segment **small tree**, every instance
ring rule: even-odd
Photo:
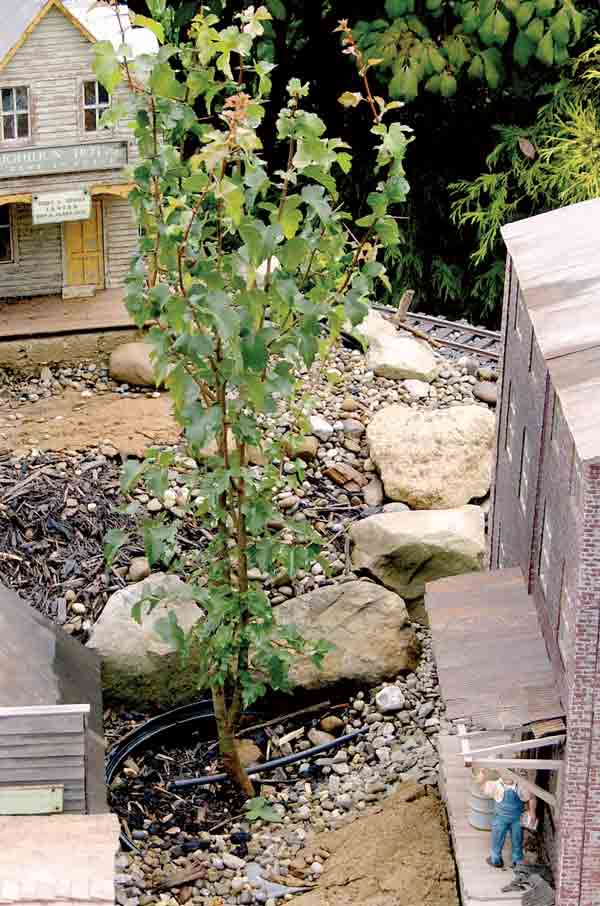
[[[140,328],[152,322],[149,334],[158,378],[166,383],[191,456],[204,464],[207,444],[213,448],[206,465],[189,475],[189,494],[179,501],[178,518],[170,522],[163,515],[140,520],[148,561],[184,575],[188,592],[207,615],[190,633],[184,633],[174,617],[162,629],[198,672],[198,685],[211,688],[224,768],[248,796],[254,792],[235,749],[235,732],[242,710],[269,688],[289,689],[288,669],[293,656],[307,648],[293,627],[276,624],[271,605],[259,582],[250,580],[252,567],[267,573],[283,568],[291,577],[310,566],[319,551],[319,537],[300,520],[282,520],[273,497],[285,482],[302,480],[303,464],[296,459],[294,475],[282,475],[283,443],[266,437],[268,420],[293,400],[296,389],[295,370],[325,356],[347,320],[356,326],[365,315],[376,281],[387,281],[377,250],[397,243],[399,232],[389,206],[405,200],[408,189],[402,162],[410,130],[399,123],[385,126],[381,119],[394,106],[371,94],[367,75],[370,63],[363,60],[345,21],[339,24],[345,54],[355,56],[365,92],[345,93],[339,100],[348,107],[366,103],[372,112],[377,184],[368,199],[370,212],[355,224],[338,202],[335,173],[350,171],[350,148],[341,140],[326,137],[323,120],[303,107],[309,88],[293,78],[288,85],[288,103],[279,113],[274,138],[259,135],[270,88],[271,64],[254,59],[253,48],[271,14],[263,6],[242,11],[237,25],[220,29],[217,17],[202,11],[193,19],[186,44],[168,44],[169,22],[164,0],[147,0],[153,18],[137,17],[137,23],[153,30],[161,45],[157,54],[132,60],[126,45],[116,53],[109,41],[95,44],[97,76],[111,93],[125,77],[135,102],[134,126],[140,158],[134,170],[135,187],[130,196],[143,237],[127,283],[126,306]],[[165,495],[172,454],[149,449],[144,461],[125,464],[123,490],[142,482],[156,495]],[[204,523],[212,537],[204,550],[185,554],[178,543],[180,520],[187,512]],[[269,174],[260,156],[264,139],[287,145],[285,168]],[[112,532],[106,545],[112,558],[126,535]],[[105,119],[116,122],[126,111],[116,104]],[[328,649],[325,642],[311,647],[318,663]]]

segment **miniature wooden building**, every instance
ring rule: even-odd
[[[137,240],[137,231],[127,197],[132,187],[126,170],[135,158],[135,146],[128,128],[107,129],[100,126],[101,116],[113,101],[127,101],[128,89],[120,85],[111,99],[93,74],[93,44],[99,39],[122,43],[114,8],[78,0],[0,0],[0,299],[59,294],[67,298],[91,296],[98,290],[122,287]],[[145,29],[129,29],[129,34],[154,37]]]
[[[0,814],[102,813],[107,811],[105,789],[100,662],[98,657],[14,594],[0,586]]]
[[[546,814],[555,877],[557,906],[600,906],[600,255],[600,200],[594,200],[509,225],[502,231],[508,250],[503,319],[503,356],[497,426],[496,468],[490,523],[490,572],[444,580],[428,586],[427,597],[442,687],[452,717],[472,718],[479,726],[508,729],[542,738],[534,746],[549,745],[545,759],[528,762],[533,767],[544,766],[539,794],[551,805]],[[563,715],[566,720],[566,741],[551,735],[561,731]]]

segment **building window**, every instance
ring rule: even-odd
[[[507,554],[505,545],[501,533],[501,528],[499,528],[498,560],[498,568],[502,568],[506,566],[507,562]]]
[[[505,446],[508,460],[512,461],[514,445],[514,441],[516,414],[516,407],[513,393],[512,392],[512,384],[509,384],[508,399],[508,407],[506,425],[506,431]]]
[[[550,568],[550,560],[552,541],[552,532],[549,518],[545,508],[542,530],[542,540],[540,553],[539,572],[540,585],[545,596],[547,597],[548,583]]]
[[[27,87],[21,86],[1,89],[1,100],[2,104],[1,115],[1,139],[4,141],[29,138],[30,132],[29,94]]]
[[[86,132],[94,132],[100,129],[100,120],[103,114],[110,106],[110,98],[105,88],[99,83],[95,81],[87,81],[83,83],[84,105],[84,126]]]
[[[551,435],[551,441],[558,451],[561,423],[561,414],[560,405],[557,396],[555,392],[552,412]]]
[[[570,597],[566,583],[563,578],[563,585],[561,594],[560,605],[558,629],[558,646],[564,665],[566,666],[568,658],[571,639],[571,633],[569,621],[570,619]]]
[[[530,344],[529,359],[529,372],[535,377],[534,363],[535,349],[534,347],[535,339],[533,331],[532,331]]]
[[[13,247],[10,208],[10,205],[2,205],[0,208],[0,263],[13,262]]]
[[[519,339],[523,338],[522,337],[521,328],[520,305],[521,307],[520,294],[518,294],[516,299],[515,306],[514,330]]]
[[[523,432],[520,478],[519,485],[519,498],[522,510],[525,512],[527,504],[528,494],[528,487],[530,464],[530,458],[527,440],[527,433],[524,427]]]

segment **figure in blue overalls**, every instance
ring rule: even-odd
[[[528,791],[519,784],[505,779],[501,779],[485,782],[485,774],[481,771],[477,779],[482,786],[484,794],[494,799],[495,804],[491,827],[490,855],[486,860],[489,865],[496,868],[504,868],[502,852],[506,837],[510,832],[513,867],[524,861],[523,844],[523,827],[521,821],[526,802],[530,803],[530,821],[532,821],[531,808],[534,803]]]

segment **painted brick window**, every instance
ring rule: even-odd
[[[545,596],[547,597],[550,571],[552,540],[552,530],[548,513],[545,507],[542,530],[542,539],[539,564],[539,573],[540,585]]]
[[[110,97],[105,88],[99,83],[95,81],[85,81],[83,84],[84,108],[84,127],[86,132],[92,132],[97,131],[101,128],[100,124],[100,120],[103,114],[110,106]]]
[[[2,205],[0,208],[0,263],[13,262],[13,243],[11,217],[11,210],[9,205]]]
[[[520,341],[522,338],[522,327],[521,306],[521,302],[520,297],[518,294],[515,304],[514,331]]]
[[[1,122],[0,137],[3,141],[7,141],[28,138],[30,134],[29,92],[26,86],[1,88]]]
[[[516,408],[514,396],[512,392],[512,383],[509,383],[508,394],[508,405],[506,425],[506,431],[505,446],[508,459],[512,461],[513,455],[515,435]]]
[[[519,498],[522,510],[525,512],[527,504],[530,463],[529,447],[526,427],[523,430],[522,442],[521,465],[519,485]]]
[[[569,591],[566,582],[563,577],[563,585],[561,593],[558,628],[558,646],[564,665],[567,665],[568,658],[571,639],[570,620],[570,613],[571,605]]]

